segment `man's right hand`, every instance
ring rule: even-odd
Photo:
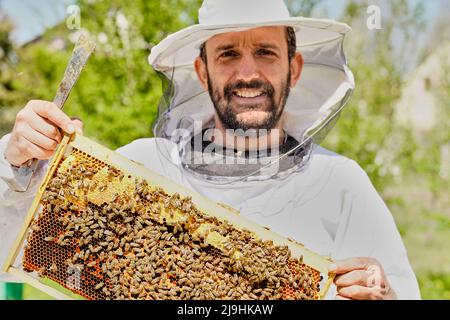
[[[71,135],[77,128],[81,129],[82,123],[79,121],[73,121],[61,110],[52,102],[37,100],[30,100],[23,109],[18,112],[12,132],[4,154],[6,160],[12,165],[19,166],[34,158],[41,159],[49,159],[62,139],[61,129]]]

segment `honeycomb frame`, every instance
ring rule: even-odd
[[[55,209],[43,205],[46,192],[59,170],[66,169],[77,156],[90,159],[89,163],[97,167],[96,177],[99,176],[111,186],[106,190],[90,190],[84,198],[93,206],[110,203],[119,192],[131,192],[137,183],[137,177],[146,182],[153,188],[160,188],[169,196],[178,195],[182,198],[190,198],[198,210],[218,223],[226,223],[236,229],[250,232],[252,238],[271,243],[278,248],[288,248],[291,259],[288,265],[292,275],[300,277],[300,272],[307,270],[312,277],[313,286],[322,284],[314,294],[314,299],[322,299],[326,294],[334,277],[327,271],[332,260],[308,250],[304,245],[292,239],[283,237],[262,226],[239,215],[237,211],[225,205],[213,202],[203,196],[173,182],[85,137],[73,134],[65,136],[52,159],[47,172],[41,184],[16,241],[2,270],[15,275],[25,282],[58,299],[86,298],[91,299],[104,299],[106,295],[86,293],[88,290],[67,286],[67,274],[60,279],[51,273],[52,267],[57,274],[65,262],[67,258],[79,254],[80,248],[74,255],[73,250],[74,246],[62,249],[66,254],[61,254],[58,236],[51,237],[40,229],[52,224],[50,217]],[[215,257],[220,256],[226,249],[227,236],[215,231],[213,223],[203,223],[189,236],[201,237],[211,249]],[[110,283],[99,280],[107,277],[102,272],[99,264],[90,256],[87,263],[95,266],[96,270],[82,273],[83,288],[89,288],[89,292],[94,292],[91,287],[114,286]],[[163,210],[157,214],[155,222],[171,226],[183,217],[179,213]],[[35,246],[26,244],[32,236],[36,239],[40,234],[40,244],[46,235],[48,245],[37,254],[30,254]],[[295,288],[290,285],[283,288],[283,297],[299,296],[297,292],[304,292],[303,288]],[[205,298],[229,298],[223,294],[218,296],[210,295]],[[114,168],[115,172],[107,173],[104,168]],[[34,271],[39,277],[33,276],[28,273]],[[66,195],[72,205],[75,201]],[[41,227],[35,227],[38,221]],[[229,258],[236,258],[236,253]],[[244,298],[249,296],[245,293]]]

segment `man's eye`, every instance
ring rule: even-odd
[[[238,53],[234,51],[225,51],[227,52],[223,52],[220,56],[221,57],[234,57],[238,56]]]
[[[259,49],[257,52],[258,55],[264,56],[268,56],[275,55],[275,53],[269,50],[265,49]]]

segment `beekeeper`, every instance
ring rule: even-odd
[[[211,199],[236,209],[244,216],[286,237],[294,238],[310,249],[336,260],[330,270],[337,274],[327,299],[419,299],[420,295],[417,282],[392,215],[364,172],[356,162],[317,146],[332,127],[354,88],[353,76],[347,65],[343,50],[344,37],[351,30],[347,25],[330,20],[290,17],[283,0],[205,0],[199,11],[199,23],[170,35],[151,50],[149,61],[153,68],[167,76],[166,90],[158,107],[159,116],[154,125],[155,138],[139,139],[116,150],[121,154]],[[0,139],[0,201],[0,264],[4,261],[44,174],[47,163],[61,138],[59,128],[70,134],[80,126],[50,102],[32,100],[19,112],[12,132]],[[26,163],[31,158],[42,159],[26,192],[16,192],[17,188],[29,175]]]

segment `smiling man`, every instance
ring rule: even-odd
[[[150,63],[170,80],[167,92],[159,106],[159,116],[154,126],[155,138],[137,140],[116,151],[209,198],[238,210],[241,214],[287,237],[294,238],[315,252],[332,257],[336,261],[330,271],[336,273],[335,284],[326,298],[334,299],[420,299],[417,282],[392,216],[365,173],[355,162],[318,146],[337,118],[354,88],[354,81],[343,52],[343,40],[349,29],[347,25],[328,20],[290,17],[282,0],[205,0],[199,12],[199,23],[169,36],[151,50]],[[30,101],[18,115],[13,132],[0,140],[0,150],[4,156],[0,160],[1,190],[0,234],[3,240],[0,250],[0,259],[4,259],[43,175],[47,162],[61,137],[58,128],[71,132],[76,125],[52,103],[43,101]],[[43,159],[29,188],[25,193],[15,192],[14,186],[26,168],[25,163],[32,158]]]
[[[217,117],[215,122],[218,129],[277,129],[282,131],[281,117],[291,86],[295,85],[299,78],[303,62],[300,54],[295,54],[295,33],[292,28],[276,26],[253,29],[246,31],[215,35],[200,47],[200,55],[195,62],[195,67],[198,77],[205,89],[209,92],[215,107]]]

